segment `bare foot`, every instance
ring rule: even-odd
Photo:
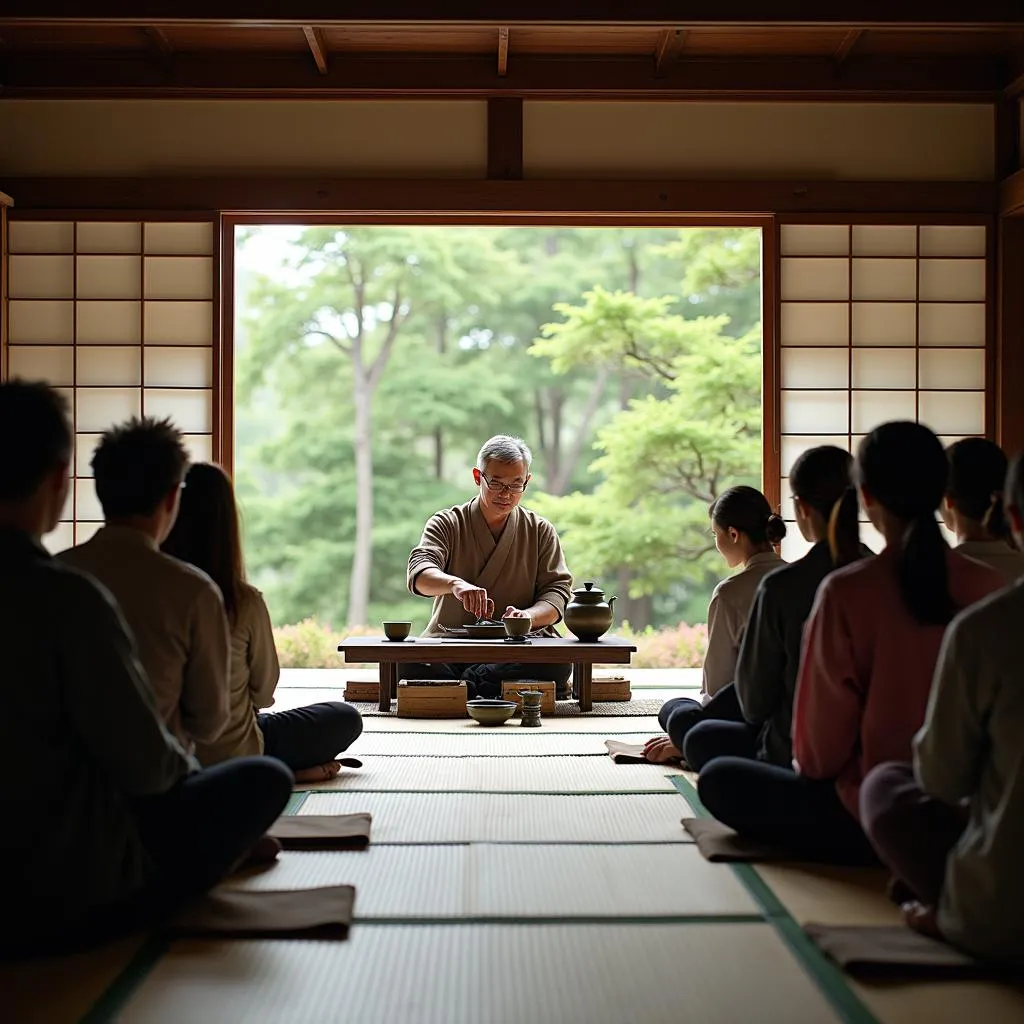
[[[311,782],[311,783],[328,781],[338,775],[342,767],[341,762],[334,760],[323,764],[293,772],[296,782]]]
[[[945,941],[937,922],[937,911],[935,907],[926,905],[916,901],[910,901],[901,906],[904,921],[911,929],[933,939]]]
[[[264,834],[235,865],[232,871],[261,867],[269,865],[275,862],[282,849],[281,842],[274,837]]]
[[[644,755],[650,763],[670,763],[682,760],[682,756],[667,736],[651,738],[644,746]]]

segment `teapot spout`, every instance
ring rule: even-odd
[[[614,606],[616,599],[617,601],[617,596],[613,596],[608,599],[608,604],[610,609],[614,612]]]

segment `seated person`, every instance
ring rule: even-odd
[[[95,577],[115,596],[131,628],[165,723],[190,753],[196,743],[218,739],[229,721],[228,681],[230,646],[228,625],[220,592],[206,574],[158,550],[175,521],[188,458],[180,433],[169,420],[133,419],[104,433],[90,463],[106,524],[88,541],[58,555],[60,560]]]
[[[708,610],[708,642],[703,668],[701,702],[686,697],[669,700],[660,709],[659,722],[668,735],[652,738],[645,746],[646,758],[654,763],[679,760],[686,733],[701,720],[716,719],[741,722],[742,716],[733,683],[742,637],[758,585],[766,574],[786,564],[774,550],[785,536],[786,526],[782,519],[773,513],[765,495],[751,486],[737,486],[726,490],[709,506],[709,513],[716,547],[730,569],[742,566],[741,572],[722,581],[715,587]]]
[[[815,545],[802,559],[767,573],[758,586],[744,634],[735,673],[735,691],[743,721],[705,719],[689,730],[682,749],[688,766],[699,772],[713,757],[729,755],[760,760],[788,768],[792,764],[791,725],[803,629],[821,581],[835,568],[871,552],[856,548],[851,552],[832,552],[827,535],[832,512],[850,485],[851,455],[836,446],[820,446],[804,452],[794,464],[789,477],[797,525],[803,537]]]
[[[947,451],[950,467],[950,478],[941,508],[942,519],[947,527],[957,535],[957,550],[1000,571],[1009,584],[1024,575],[1024,555],[1010,545],[1010,531],[1004,515],[1002,490],[1007,473],[1007,459],[1000,447],[985,438],[967,438],[949,446]]]
[[[909,925],[932,936],[945,939],[978,957],[1020,967],[1024,966],[1024,879],[1020,870],[1024,839],[1024,761],[1020,755],[1024,720],[1024,676],[1021,671],[1018,631],[1024,618],[1024,582],[1018,581],[960,614],[948,629],[939,659],[925,724],[914,740],[914,763],[880,764],[865,778],[860,795],[861,819],[879,855],[909,892],[903,911]],[[1007,514],[1018,544],[1024,544],[1024,463],[1019,456],[1013,463],[1006,486]]]
[[[423,636],[443,635],[443,627],[456,628],[498,615],[530,618],[531,629],[552,637],[571,596],[571,578],[553,524],[519,505],[530,480],[531,451],[521,439],[498,434],[482,445],[472,475],[479,494],[470,501],[435,514],[426,522],[420,544],[412,551],[408,564],[408,584],[412,593],[434,598],[433,613]],[[465,679],[470,697],[500,697],[503,680],[533,679],[554,680],[558,699],[572,697],[568,684],[571,666],[567,664],[400,664],[398,669],[399,679]]]
[[[63,397],[44,385],[16,381],[0,385],[0,430],[8,441],[0,450],[0,635],[5,661],[0,684],[4,712],[0,719],[0,792],[8,821],[0,834],[0,871],[8,881],[0,956],[17,957],[55,953],[93,946],[118,934],[153,925],[221,880],[253,847],[284,808],[291,794],[292,776],[285,766],[268,758],[248,758],[202,772],[163,725],[128,630],[111,595],[92,578],[50,558],[40,537],[55,528],[68,492],[73,440]]]
[[[269,614],[261,592],[246,582],[237,510],[231,481],[219,466],[203,463],[192,465],[185,478],[177,519],[161,550],[204,571],[220,589],[231,630],[230,717],[226,730],[212,743],[197,743],[196,756],[203,765],[216,764],[229,758],[263,753],[281,760],[293,770],[297,781],[322,781],[338,774],[337,754],[349,747],[361,733],[362,721],[357,709],[343,702],[325,702],[273,714],[260,714],[260,709],[272,706],[280,671]]]
[[[948,466],[940,441],[927,427],[911,422],[889,422],[873,430],[858,446],[854,475],[862,505],[886,543],[883,553],[834,571],[821,584],[805,631],[793,718],[794,771],[777,765],[731,757],[716,758],[705,766],[698,779],[699,796],[709,812],[744,836],[793,850],[794,855],[847,863],[875,862],[874,854],[860,824],[858,800],[861,780],[877,763],[909,759],[912,738],[923,722],[933,671],[945,628],[956,613],[1003,586],[1002,576],[991,568],[948,549],[935,516],[946,489]],[[836,533],[850,551],[857,542],[857,497],[848,491],[837,510]]]

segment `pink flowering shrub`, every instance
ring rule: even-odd
[[[650,627],[642,631],[635,632],[629,628],[628,623],[614,629],[618,635],[631,638],[638,648],[630,663],[636,668],[701,668],[707,647],[707,626],[703,623],[691,625],[684,623],[655,630]]]
[[[281,668],[332,668],[353,667],[351,662],[346,663],[337,651],[338,644],[349,635],[360,636],[383,635],[381,630],[364,627],[345,627],[335,628],[314,618],[308,618],[298,623],[274,628],[273,632]]]

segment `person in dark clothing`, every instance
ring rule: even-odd
[[[998,571],[948,549],[935,516],[945,491],[948,467],[940,441],[926,426],[903,420],[878,426],[859,444],[854,471],[857,490],[845,493],[834,517],[836,535],[852,553],[859,545],[857,499],[887,543],[882,554],[841,567],[821,582],[805,627],[793,711],[793,769],[737,757],[715,757],[698,775],[698,794],[710,814],[745,837],[790,851],[793,856],[847,863],[876,862],[876,856],[861,826],[859,796],[862,780],[879,763],[910,759],[912,739],[923,722],[935,665],[946,626],[956,613],[1004,586]]]
[[[721,708],[705,707],[705,716],[686,735],[683,750],[687,763],[698,772],[715,757],[726,755],[757,759],[789,769],[792,761],[790,734],[803,628],[821,581],[837,566],[869,553],[868,549],[832,552],[828,539],[829,523],[834,508],[850,484],[851,454],[835,446],[819,446],[802,453],[789,473],[797,524],[803,538],[815,545],[803,558],[768,573],[759,584],[744,633],[733,685],[727,688],[729,704],[725,703],[726,690],[712,703],[721,703]]]
[[[10,825],[0,833],[0,872],[7,882],[0,956],[13,958],[75,950],[162,920],[181,905],[210,889],[258,844],[289,798],[293,778],[285,766],[269,758],[246,758],[212,771],[201,771],[164,726],[122,616],[109,593],[88,575],[51,559],[40,540],[56,526],[67,495],[73,442],[63,397],[45,385],[16,381],[0,385],[0,433],[9,440],[0,451],[0,640],[6,661],[0,689],[5,708],[0,720],[0,796]]]

